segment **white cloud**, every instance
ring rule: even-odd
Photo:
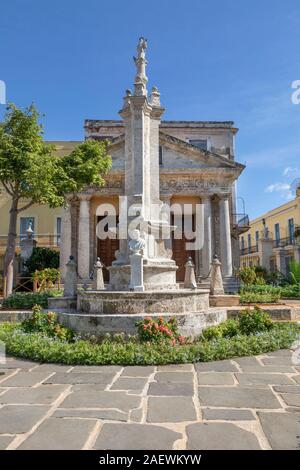
[[[273,183],[275,184],[271,184],[265,188],[265,192],[267,193],[271,193],[278,192],[283,199],[288,200],[292,199],[294,196],[292,189],[290,184],[284,183]]]
[[[297,167],[291,167],[289,166],[285,168],[283,172],[283,176],[287,176],[285,177],[289,178],[291,177],[296,178],[300,176],[300,169]]]

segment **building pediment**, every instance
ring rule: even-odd
[[[222,155],[201,149],[191,144],[176,137],[167,134],[161,131],[159,135],[160,143],[164,150],[164,166],[178,169],[193,168],[209,169],[216,168],[232,169],[240,174],[245,167],[241,164],[234,161]]]
[[[237,178],[243,170],[245,166],[230,159],[222,155],[206,150],[201,149],[187,142],[163,132],[159,132],[159,143],[163,149],[163,169],[173,169],[177,171],[190,169],[193,170],[199,170],[207,172],[215,170],[224,170],[224,173],[231,174],[233,180]],[[114,169],[120,169],[124,168],[125,158],[124,159],[125,149],[125,135],[123,134],[111,140],[109,147],[109,152],[112,158]]]

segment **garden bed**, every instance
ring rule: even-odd
[[[238,335],[231,337],[222,337],[209,340],[202,338],[192,343],[174,346],[168,343],[143,343],[133,339],[128,341],[118,340],[108,340],[96,345],[89,341],[78,339],[74,343],[50,337],[38,332],[26,333],[20,328],[20,324],[0,324],[0,340],[5,342],[7,354],[40,362],[47,363],[94,365],[107,365],[111,364],[132,365],[143,365],[202,362],[225,359],[235,357],[255,355],[285,348],[290,348],[294,341],[299,338],[300,330],[300,325],[293,323],[275,323],[271,330],[247,335]]]

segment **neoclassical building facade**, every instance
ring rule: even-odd
[[[178,266],[177,277],[178,281],[183,281],[184,265],[188,256],[192,256],[196,267],[196,273],[199,279],[208,276],[211,259],[215,252],[222,262],[222,271],[224,276],[230,277],[239,265],[239,229],[236,211],[236,199],[235,182],[245,167],[235,161],[234,148],[234,139],[237,131],[232,122],[172,121],[162,121],[160,125],[159,140],[159,164],[160,199],[169,204],[191,204],[196,215],[196,204],[203,204],[204,246],[197,252],[186,252],[186,240],[184,236],[172,240],[173,258]],[[68,207],[64,211],[62,219],[61,254],[62,269],[71,253],[77,261],[79,278],[88,280],[95,260],[98,255],[107,268],[115,258],[115,252],[119,246],[119,241],[115,239],[99,240],[96,234],[96,226],[101,216],[97,216],[97,208],[102,204],[109,203],[115,206],[117,215],[119,211],[119,196],[124,195],[124,150],[125,146],[124,127],[122,121],[100,120],[86,120],[85,125],[85,135],[87,139],[110,139],[109,152],[112,158],[112,168],[103,188],[89,188],[70,199]],[[104,276],[108,281],[108,271]]]
[[[112,265],[120,245],[118,238],[98,239],[96,232],[97,225],[103,215],[98,208],[104,204],[111,204],[114,208],[118,219],[121,210],[120,197],[126,195],[125,174],[128,170],[128,153],[136,145],[150,156],[148,160],[156,163],[146,169],[145,181],[159,188],[159,199],[172,207],[183,207],[189,205],[191,224],[196,229],[200,227],[203,235],[203,245],[198,250],[187,250],[186,217],[172,235],[169,245],[172,258],[178,267],[176,276],[179,283],[184,278],[184,266],[189,256],[193,259],[198,280],[204,280],[209,274],[212,257],[217,254],[222,264],[223,277],[229,284],[235,270],[239,265],[239,238],[240,232],[236,210],[236,181],[245,167],[235,160],[234,142],[237,129],[231,121],[222,122],[214,121],[165,121],[160,119],[164,111],[160,104],[158,89],[154,86],[149,99],[147,94],[145,69],[146,59],[136,60],[141,69],[142,79],[138,72],[136,79],[134,96],[127,90],[119,120],[86,120],[84,126],[86,139],[109,140],[108,151],[112,159],[112,168],[106,179],[106,185],[100,188],[88,188],[80,193],[70,196],[68,206],[64,209],[62,218],[61,253],[61,268],[63,272],[69,256],[73,255],[77,262],[79,278],[85,283],[90,277],[95,260],[98,256],[107,269]],[[137,112],[133,108],[130,124],[127,117],[132,103],[143,103]],[[109,282],[109,271],[105,268],[104,273],[105,280]],[[145,123],[149,119],[149,137]],[[139,95],[139,86],[146,88]],[[177,214],[171,214],[171,223]],[[200,221],[195,222],[196,214]]]

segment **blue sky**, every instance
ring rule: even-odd
[[[0,79],[6,82],[8,99],[23,107],[33,101],[44,115],[45,137],[49,140],[78,140],[83,138],[83,122],[84,118],[117,119],[125,89],[132,86],[134,74],[132,58],[139,35],[148,37],[148,65],[149,86],[157,85],[161,91],[163,104],[166,108],[165,119],[210,120],[234,120],[240,130],[236,140],[237,160],[248,165],[238,184],[238,194],[244,198],[247,212],[253,218],[294,196],[288,187],[296,177],[300,177],[300,106],[291,103],[291,83],[300,78],[299,48],[300,44],[300,2],[296,0],[212,0],[208,1],[196,0],[175,1],[165,0],[146,2],[138,0],[108,2],[100,0],[25,0],[0,0]]]

